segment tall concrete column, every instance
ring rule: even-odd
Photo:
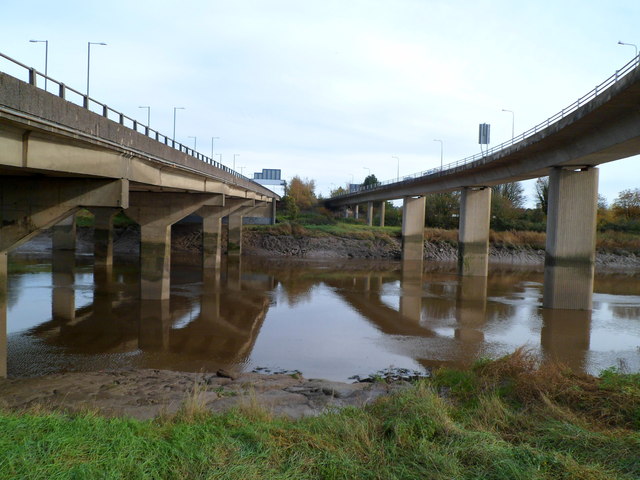
[[[242,253],[242,229],[243,215],[240,213],[235,213],[228,216],[228,238],[227,255],[232,256],[240,256]]]
[[[458,254],[458,274],[466,276],[487,276],[491,202],[491,188],[463,188],[460,203]]]
[[[75,250],[76,246],[76,221],[75,214],[73,214],[59,222],[53,227],[52,250]]]
[[[425,197],[405,197],[403,201],[402,240],[402,260],[407,261],[418,261],[422,262],[424,253],[425,200]]]
[[[547,229],[543,307],[550,308],[585,310],[591,310],[595,257],[595,243],[597,212],[598,169],[594,168],[581,171],[566,170],[559,168],[555,168],[550,172],[549,185]]]
[[[6,378],[7,374],[7,291],[8,269],[8,256],[6,251],[0,251],[0,378]]]
[[[386,205],[386,201],[383,200],[380,205],[380,226],[383,227],[385,226],[385,215]]]
[[[203,220],[203,235],[202,240],[203,252],[203,266],[206,270],[212,268],[217,269],[220,267],[221,259],[221,243],[222,221],[222,216],[220,212],[220,207],[202,207],[199,212]]]
[[[113,264],[113,218],[121,209],[109,208],[95,208],[91,210],[94,215],[94,267],[105,267]]]
[[[367,225],[372,227],[373,223],[373,218],[374,212],[373,203],[374,202],[371,201],[367,202]]]
[[[354,207],[354,217],[355,219],[359,219],[359,206],[357,203]]]

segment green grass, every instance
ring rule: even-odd
[[[540,366],[525,352],[519,351],[498,361],[485,361],[466,371],[444,369],[406,391],[382,399],[364,409],[350,408],[297,422],[273,417],[253,404],[223,415],[210,415],[197,408],[186,408],[176,416],[146,422],[102,418],[96,415],[28,414],[6,413],[0,416],[0,478],[85,479],[117,478],[138,479],[318,479],[640,479],[640,435],[637,415],[640,410],[640,376],[607,369],[600,378],[575,374],[559,366]]]

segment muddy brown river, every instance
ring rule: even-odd
[[[219,271],[202,272],[193,257],[173,258],[170,301],[139,301],[137,261],[119,259],[111,271],[94,272],[90,256],[58,257],[54,274],[50,255],[12,254],[9,265],[7,320],[9,377],[37,376],[47,373],[69,371],[92,371],[117,368],[151,368],[195,372],[220,370],[275,372],[300,371],[306,377],[345,381],[354,375],[366,376],[389,368],[422,371],[441,365],[466,365],[478,358],[500,356],[524,345],[541,355],[555,358],[575,368],[593,373],[615,365],[633,371],[640,371],[640,272],[596,274],[592,312],[542,309],[542,269],[491,266],[488,279],[458,277],[452,264],[427,264],[423,276],[403,274],[399,262],[327,261],[292,261],[245,257],[239,262],[225,262]]]

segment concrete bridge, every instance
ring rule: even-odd
[[[171,225],[194,213],[203,219],[203,268],[216,268],[220,266],[222,217],[228,216],[229,232],[227,250],[229,255],[240,255],[242,248],[242,219],[245,215],[275,217],[277,194],[211,159],[95,100],[0,53],[0,63],[25,75],[24,81],[2,72],[0,78],[0,376],[6,375],[6,306],[7,252],[46,229],[56,225],[53,241],[54,251],[75,248],[75,212],[85,207],[95,215],[95,269],[109,273],[112,262],[113,217],[121,211],[140,225],[141,236],[140,255],[141,268],[140,293],[142,299],[159,300],[169,299]],[[39,89],[39,84],[47,85],[47,90]]]
[[[640,55],[587,94],[557,114],[519,136],[486,152],[445,166],[399,179],[361,187],[357,191],[333,197],[324,202],[331,209],[352,209],[357,216],[359,204],[366,204],[367,223],[372,224],[374,202],[381,202],[381,224],[384,225],[384,201],[394,199],[403,199],[402,250],[403,260],[414,265],[421,264],[423,256],[425,213],[425,194],[461,191],[458,271],[463,276],[487,276],[491,193],[490,186],[544,176],[550,176],[549,185],[544,293],[543,307],[566,309],[591,309],[593,285],[598,184],[597,165],[640,154]]]

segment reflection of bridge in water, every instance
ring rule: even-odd
[[[284,293],[290,306],[309,299],[320,285],[331,292],[331,302],[343,303],[382,334],[380,342],[371,345],[372,356],[380,349],[412,360],[425,367],[469,364],[480,356],[496,355],[519,345],[513,338],[505,343],[500,338],[525,325],[529,331],[522,343],[530,341],[532,332],[538,332],[540,353],[583,371],[586,367],[590,346],[591,312],[541,309],[541,273],[513,274],[497,271],[490,277],[462,277],[446,272],[411,273],[410,269],[399,270],[393,263],[388,270],[372,272],[346,271],[337,268],[309,269],[305,264],[297,270],[289,265],[263,268],[250,262],[228,261],[218,270],[205,270],[204,279],[197,268],[175,269],[171,301],[140,301],[136,269],[94,270],[95,286],[92,304],[75,308],[73,253],[66,257],[56,253],[51,320],[31,329],[28,333],[61,354],[83,358],[125,354],[127,366],[191,371],[241,368],[249,363],[277,288]],[[515,328],[511,319],[517,316],[534,319]]]

